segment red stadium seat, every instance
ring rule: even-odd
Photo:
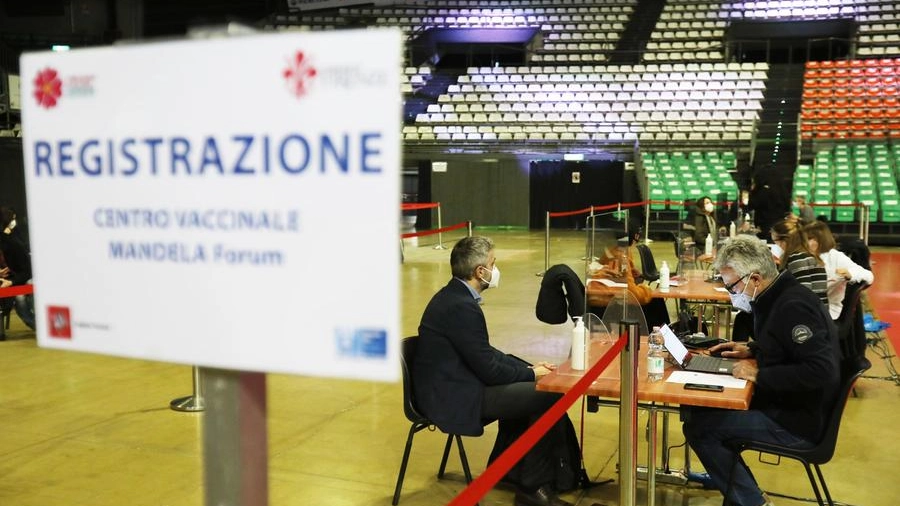
[[[838,87],[833,90],[833,96],[842,98],[851,96],[851,88],[847,87]]]

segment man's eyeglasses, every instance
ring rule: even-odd
[[[725,285],[724,287],[727,291],[728,293],[732,294],[736,294],[733,290],[734,287],[743,280],[750,276],[750,274],[748,274],[741,277],[734,282],[730,284]]]

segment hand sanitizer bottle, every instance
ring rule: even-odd
[[[667,261],[662,261],[662,265],[659,271],[659,288],[661,292],[668,292],[670,288],[670,270]]]
[[[586,342],[586,331],[581,317],[574,317],[575,322],[575,326],[572,331],[571,362],[571,366],[573,370],[585,370]]]

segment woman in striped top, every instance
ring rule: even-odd
[[[824,305],[828,306],[827,285],[827,275],[823,261],[809,250],[807,237],[798,219],[789,217],[775,223],[771,229],[771,239],[783,252],[777,261],[780,270],[788,269],[799,282],[810,289],[817,295]]]

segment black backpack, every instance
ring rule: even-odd
[[[566,414],[550,428],[542,439],[514,465],[501,481],[528,488],[542,485],[550,481],[556,491],[562,492],[592,485],[582,464],[580,447],[575,430],[570,418]],[[528,427],[527,421],[519,420],[500,420],[497,438],[488,461],[489,464],[501,455]],[[546,466],[535,462],[536,455],[546,451],[552,455],[551,462]],[[533,464],[526,466],[526,462]]]

